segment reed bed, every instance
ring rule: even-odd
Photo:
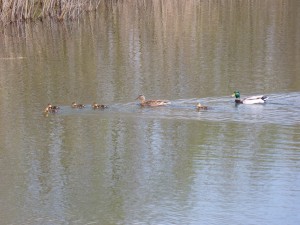
[[[93,10],[97,9],[102,0],[0,0],[0,21],[5,24],[15,22],[33,20],[39,19],[42,20],[45,18],[51,18],[56,19],[59,21],[67,19],[73,19],[77,18],[84,12]]]

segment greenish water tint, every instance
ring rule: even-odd
[[[299,1],[251,1],[235,2],[163,1],[147,1],[146,6],[133,3],[115,4],[110,12],[102,11],[70,24],[58,24],[49,22],[7,27],[0,35],[0,144],[0,224],[190,224],[298,224],[300,207],[300,69],[299,65],[300,51]],[[262,105],[236,105],[231,95],[234,90],[239,90],[242,97],[260,94],[269,96],[267,103]],[[172,103],[166,107],[141,108],[135,99],[140,93],[149,98],[169,99]],[[48,102],[61,106],[59,112],[45,117],[42,113]],[[106,110],[93,110],[90,105],[94,102],[110,105]],[[72,109],[70,104],[74,101],[88,105],[83,109]],[[196,111],[197,102],[209,107],[208,111]]]

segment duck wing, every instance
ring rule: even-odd
[[[167,100],[148,100],[143,104],[150,106],[160,106],[169,104],[169,101]]]
[[[265,97],[263,95],[260,95],[256,96],[246,97],[245,100],[251,100],[262,99],[262,97]]]
[[[266,99],[268,99],[268,97],[263,95],[258,95],[260,96],[254,96],[248,97],[242,100],[243,104],[256,104],[265,103]]]

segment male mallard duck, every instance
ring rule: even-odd
[[[151,106],[149,107],[161,106],[169,104],[169,101],[167,100],[147,100],[147,102],[144,95],[139,95],[136,99],[136,100],[139,99],[141,103],[139,104],[142,106]]]
[[[201,105],[201,103],[198,103],[196,107],[197,107],[197,110],[206,110],[209,108],[206,106]]]
[[[106,105],[94,103],[92,105],[93,110],[94,109],[104,109],[109,107]]]
[[[72,108],[77,108],[81,109],[85,107],[85,105],[81,104],[77,104],[76,102],[72,102],[72,106],[71,104]]]
[[[240,99],[240,92],[238,91],[234,91],[234,94],[233,92],[232,97],[233,97],[237,98],[235,99],[235,103],[242,104],[258,104],[265,103],[265,102],[268,98],[268,97],[263,95],[247,97],[243,99]]]

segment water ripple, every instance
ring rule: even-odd
[[[167,119],[217,121],[228,122],[251,123],[280,124],[278,125],[296,125],[300,124],[300,95],[299,91],[294,93],[270,94],[268,102],[266,104],[246,105],[236,105],[233,98],[229,97],[211,97],[199,99],[197,98],[171,100],[171,104],[167,106],[151,108],[147,107],[140,107],[137,102],[121,103],[112,104],[108,109],[102,110],[94,110],[89,106],[83,109],[73,109],[68,106],[62,106],[58,115],[66,116],[77,115],[97,115],[101,114],[101,116],[129,116],[147,118]],[[206,111],[196,111],[196,105],[199,101],[210,108]]]

